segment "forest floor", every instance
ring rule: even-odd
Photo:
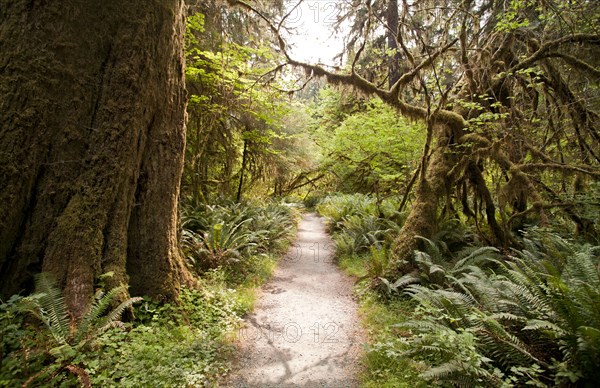
[[[304,215],[299,227],[297,239],[277,268],[272,279],[264,285],[253,313],[245,318],[245,325],[236,334],[238,352],[232,373],[222,385],[229,387],[357,387],[360,368],[361,343],[365,342],[366,337],[360,325],[357,313],[357,303],[352,299],[353,280],[342,272],[334,263],[335,245],[326,233],[322,219],[313,213]]]

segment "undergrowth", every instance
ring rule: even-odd
[[[359,304],[359,316],[368,338],[362,361],[364,368],[360,377],[361,386],[369,388],[420,387],[427,387],[427,382],[419,377],[420,372],[424,369],[423,365],[401,355],[407,349],[402,339],[406,333],[392,326],[409,318],[414,308],[415,304],[405,299],[391,299],[371,288],[366,265],[368,258],[363,255],[346,255],[338,258],[338,263],[341,268],[350,275],[360,279],[355,287],[355,294],[358,298]]]
[[[396,228],[386,232],[386,237],[365,241],[364,235],[375,236],[390,219],[375,210],[375,202],[363,196],[340,196],[323,200],[317,207],[329,220],[337,248],[338,263],[349,273],[361,280],[357,289],[361,304],[362,321],[368,331],[370,344],[365,359],[367,370],[363,377],[363,385],[369,387],[391,387],[431,385],[472,387],[555,386],[599,386],[600,376],[600,248],[559,234],[552,230],[533,227],[522,231],[518,249],[502,252],[494,247],[484,246],[468,226],[455,219],[439,223],[437,234],[429,238],[419,237],[421,249],[414,252],[414,271],[391,279],[383,278],[384,269],[390,262],[390,249]],[[369,225],[360,234],[353,225]]]
[[[234,338],[242,317],[254,306],[254,289],[266,281],[274,269],[277,259],[288,247],[295,233],[297,211],[289,205],[271,203],[264,206],[245,204],[209,206],[185,210],[184,250],[191,268],[197,272],[199,285],[198,289],[182,289],[177,304],[159,303],[145,298],[133,308],[134,320],[126,323],[118,321],[123,310],[140,299],[130,299],[126,304],[104,312],[109,303],[123,288],[97,294],[98,307],[82,323],[74,324],[67,315],[60,292],[54,284],[48,283],[34,295],[25,298],[17,295],[0,304],[0,387],[29,386],[85,387],[90,386],[115,387],[185,387],[212,386],[228,372]]]

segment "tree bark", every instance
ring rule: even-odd
[[[388,270],[394,274],[411,272],[414,268],[413,252],[418,248],[418,240],[414,237],[419,236],[429,238],[435,233],[437,225],[437,212],[439,200],[444,196],[448,174],[453,165],[453,161],[449,158],[446,148],[438,145],[434,150],[427,166],[423,166],[425,172],[421,171],[422,175],[418,182],[415,192],[415,199],[408,216],[395,241],[393,252],[394,259]]]
[[[241,167],[237,193],[236,198],[236,203],[240,203],[241,199],[243,186],[244,182],[244,176],[246,168],[248,152],[247,147],[248,143],[248,139],[244,139],[244,142],[242,158],[242,163]]]
[[[388,49],[393,51],[393,53],[388,70],[388,85],[390,89],[400,78],[400,54],[398,51],[398,46],[396,36],[398,29],[399,16],[398,11],[398,0],[388,0],[388,7],[386,11],[386,20],[388,28],[386,32],[387,44]]]
[[[183,0],[122,1],[57,0],[53,1],[0,0],[0,230],[0,294],[7,295],[31,288],[31,275],[42,270],[52,273],[64,288],[67,304],[76,317],[87,309],[97,276],[112,270],[109,286],[129,282],[131,294],[170,299],[176,298],[181,283],[192,281],[181,260],[177,245],[179,179],[182,171],[185,140],[185,94],[183,49],[184,21]]]

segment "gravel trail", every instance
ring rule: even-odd
[[[359,358],[365,336],[358,322],[356,302],[352,298],[353,281],[339,270],[333,262],[334,244],[327,234],[322,221],[316,214],[305,214],[300,224],[297,239],[277,268],[273,278],[263,287],[253,313],[245,319],[245,326],[237,334],[239,353],[233,372],[222,386],[235,387],[358,387],[357,373],[360,369]]]

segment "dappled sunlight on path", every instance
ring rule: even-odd
[[[246,325],[236,333],[239,343],[240,353],[235,370],[223,386],[234,387],[357,387],[358,360],[364,336],[359,325],[356,311],[358,306],[352,298],[353,281],[342,273],[333,262],[335,245],[326,233],[321,219],[313,213],[305,215],[299,226],[298,236],[296,241],[280,264],[271,281],[264,286],[255,310],[246,320]]]

